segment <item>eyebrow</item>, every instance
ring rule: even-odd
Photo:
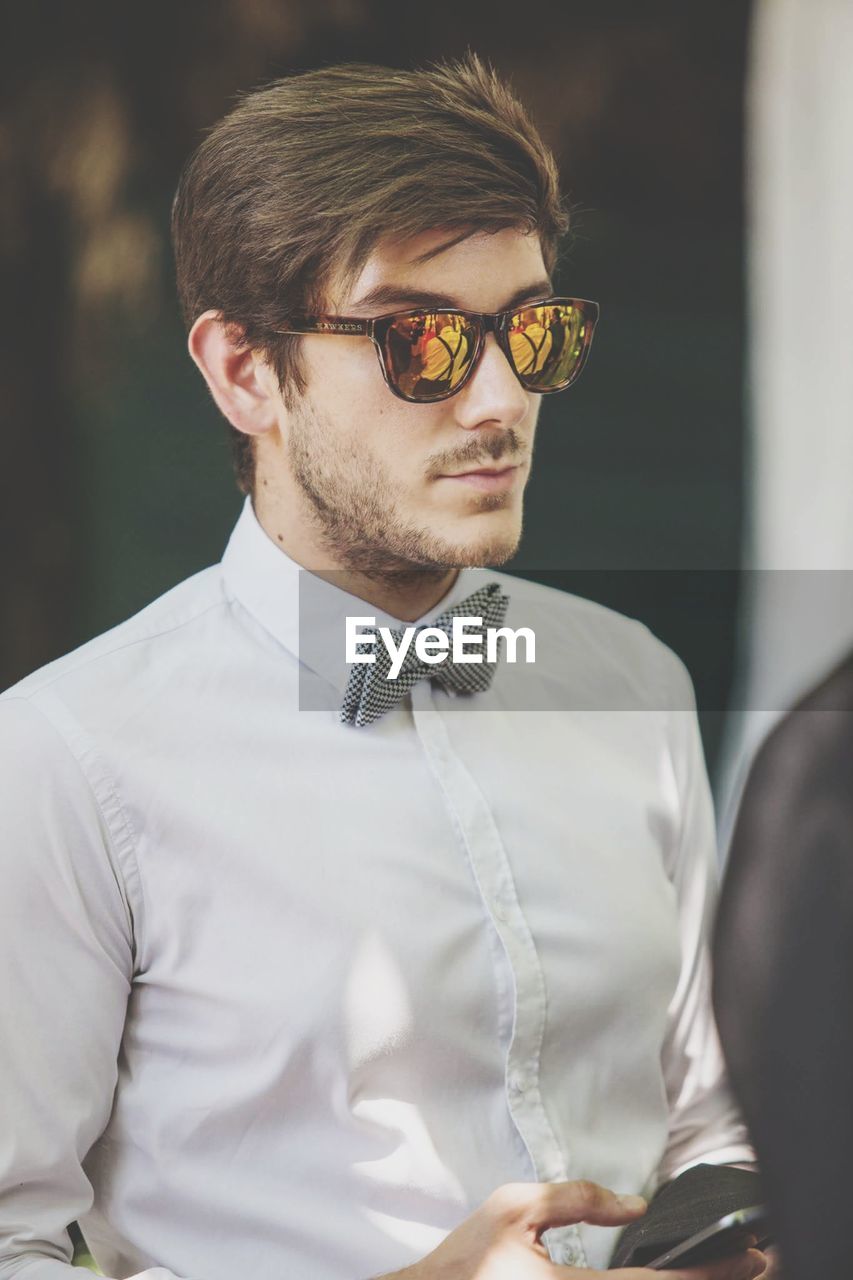
[[[460,310],[471,310],[451,295],[390,283],[377,286],[362,297],[350,304],[349,310],[399,306],[408,304],[413,307],[422,307],[434,310],[445,308]],[[499,310],[508,310],[524,302],[551,296],[553,292],[552,282],[546,277],[516,291]]]

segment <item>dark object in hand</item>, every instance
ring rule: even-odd
[[[629,1266],[640,1267],[648,1264],[729,1215],[762,1203],[761,1178],[752,1171],[733,1167],[702,1164],[694,1167],[665,1185],[654,1197],[645,1216],[629,1226],[622,1233],[610,1264],[611,1269]],[[766,1220],[739,1239],[719,1240],[714,1258],[738,1251],[742,1240],[748,1236],[758,1240],[759,1246],[767,1240]],[[697,1265],[700,1260],[690,1257],[690,1265]]]

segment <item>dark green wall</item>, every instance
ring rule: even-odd
[[[3,684],[126,616],[176,581],[219,557],[241,501],[230,474],[226,434],[187,355],[173,297],[166,227],[178,168],[205,126],[225,111],[235,91],[294,68],[353,57],[406,65],[475,47],[514,79],[556,150],[576,212],[576,234],[559,272],[563,291],[600,300],[603,315],[589,364],[577,388],[545,402],[522,547],[512,567],[528,576],[566,570],[565,583],[644,617],[683,653],[700,688],[707,744],[713,757],[730,675],[737,585],[733,572],[709,577],[704,592],[659,570],[735,570],[740,560],[742,492],[742,100],[748,5],[554,0],[524,9],[484,3],[418,5],[416,24],[399,3],[288,4],[258,25],[257,8],[223,0],[125,7],[94,0],[75,7],[41,3],[16,13],[4,56],[19,151],[8,157],[15,248],[4,258],[5,285],[30,291],[0,365],[8,416],[3,426]],[[125,155],[109,211],[91,214],[61,163],[73,166],[82,106],[121,115]],[[121,214],[142,227],[151,263],[142,286],[94,301],[80,293],[80,261]],[[117,253],[117,270],[132,279],[134,266]]]

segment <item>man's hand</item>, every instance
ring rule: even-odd
[[[620,1196],[596,1184],[584,1181],[553,1183],[525,1183],[502,1185],[431,1253],[411,1267],[379,1280],[590,1280],[595,1275],[612,1276],[614,1280],[703,1280],[752,1280],[763,1273],[766,1260],[754,1249],[705,1267],[658,1272],[641,1267],[600,1272],[552,1264],[540,1236],[550,1228],[585,1222],[603,1226],[623,1226],[644,1214],[647,1203],[638,1196]]]

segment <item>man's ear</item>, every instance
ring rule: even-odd
[[[209,310],[198,317],[190,330],[188,344],[190,355],[200,370],[220,411],[237,430],[252,436],[264,435],[277,427],[282,406],[276,376],[259,354],[243,344],[239,330],[234,326],[225,325],[217,311]]]

